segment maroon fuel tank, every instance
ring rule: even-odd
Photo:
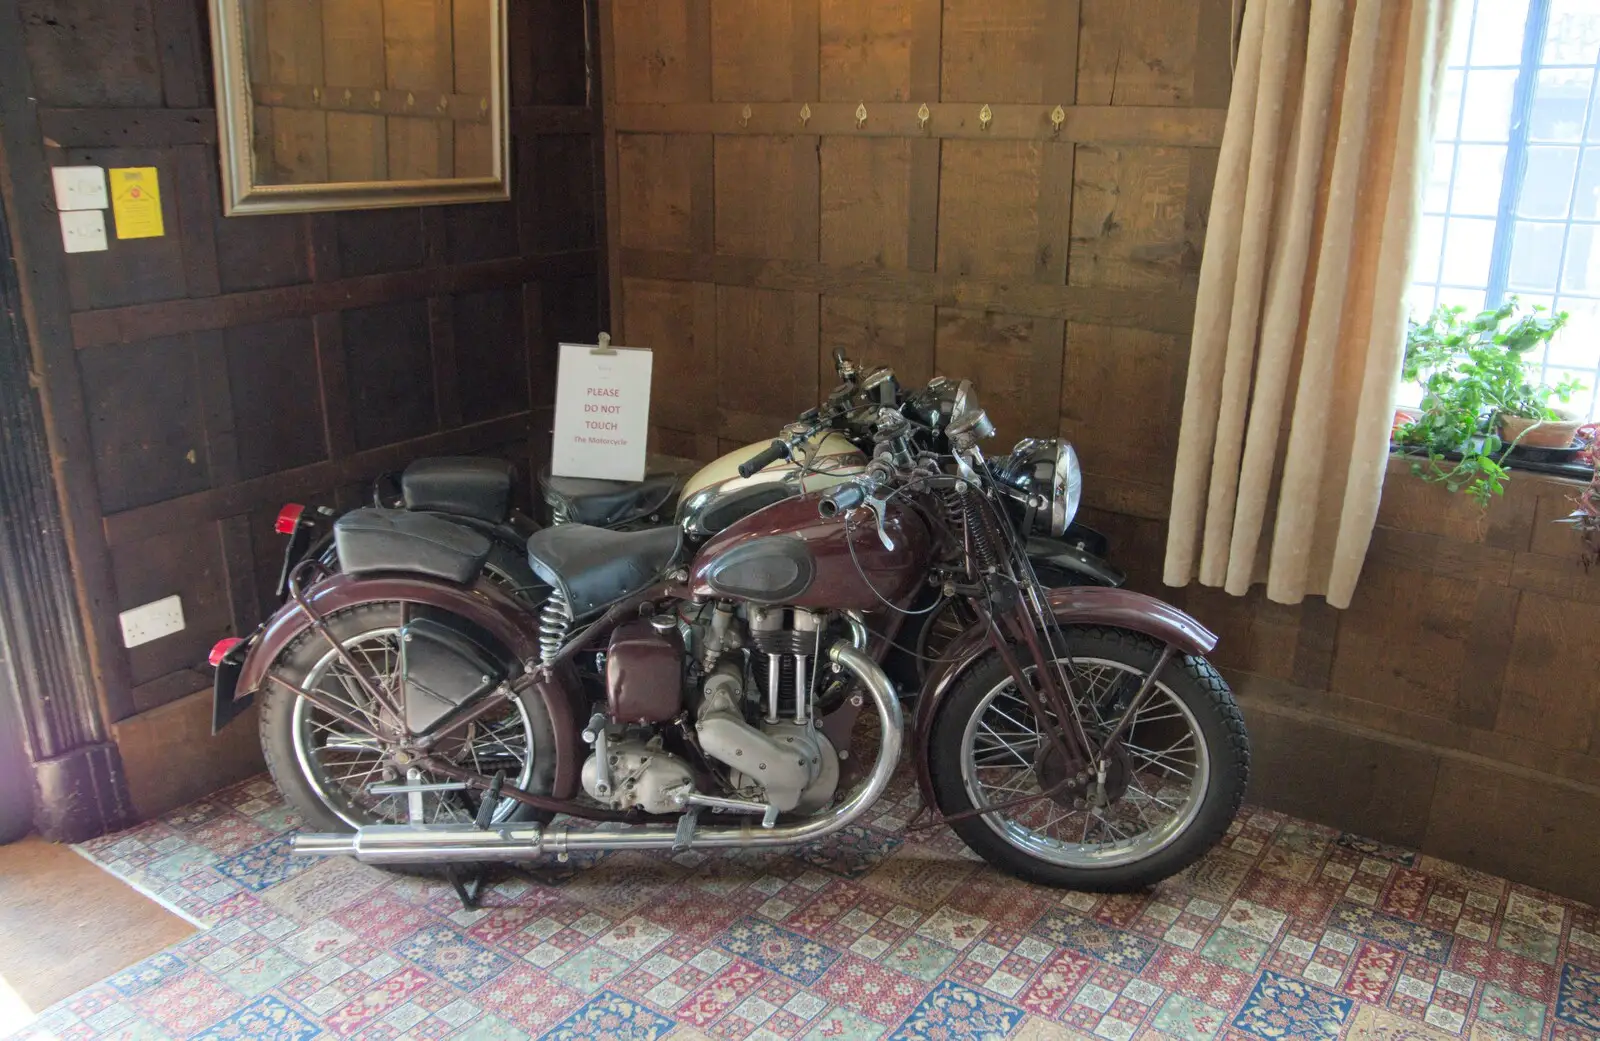
[[[931,539],[925,523],[917,514],[895,503],[888,507],[885,528],[895,546],[888,550],[880,540],[872,513],[866,510],[824,518],[817,509],[822,492],[782,500],[730,525],[700,548],[692,566],[688,587],[695,598],[729,598],[754,602],[840,610],[873,610],[883,606],[882,600],[898,603],[914,593],[927,574]]]

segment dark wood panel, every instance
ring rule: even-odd
[[[583,42],[589,38],[585,17],[586,4],[575,4],[562,0],[519,0],[511,5],[508,13],[513,25],[512,37],[522,45],[512,49],[513,99],[517,105],[577,106],[586,103],[587,71]]]
[[[521,287],[455,296],[449,303],[453,326],[456,391],[462,422],[475,423],[527,409],[529,353],[526,341]]]
[[[323,404],[314,386],[308,386],[308,376],[316,372],[316,345],[311,320],[293,319],[284,321],[232,328],[225,331],[227,377],[231,392],[234,430],[244,432],[238,439],[238,479],[250,479],[317,461],[326,455],[323,433]]]
[[[98,478],[100,501],[106,512],[124,510],[210,487],[194,347],[186,336],[114,348],[99,348],[80,352],[83,388],[93,449],[93,470]]]
[[[413,439],[435,430],[437,421],[426,301],[415,300],[345,311],[342,316],[346,366],[356,446],[360,450]]]
[[[75,345],[82,347],[132,342],[159,336],[311,315],[345,307],[364,307],[424,297],[495,288],[554,278],[568,278],[593,269],[597,257],[593,250],[583,250],[540,257],[513,258],[455,267],[415,270],[192,300],[133,305],[74,314],[72,324]]]
[[[304,283],[311,281],[311,261],[308,218],[296,215],[254,217],[249,220],[213,218],[220,290],[225,293],[243,292]]]
[[[158,107],[162,105],[161,58],[150,0],[105,3],[100,0],[18,0],[26,52],[33,74],[36,97],[46,105],[98,107]]]
[[[462,265],[515,256],[519,253],[517,207],[509,203],[494,203],[436,209],[427,212],[442,215],[445,235],[444,262],[451,265]],[[524,211],[533,204],[529,201],[519,204]]]
[[[524,139],[519,145],[522,169],[531,172],[521,183],[518,209],[521,225],[520,250],[525,255],[592,249],[597,243],[597,197],[595,192],[554,190],[552,186],[593,184],[596,179],[594,142],[591,137],[572,134],[552,134]]]
[[[421,267],[424,260],[421,211],[413,208],[334,213],[340,273],[345,277],[357,277]]]
[[[232,614],[217,527],[213,522],[168,530],[152,538],[117,548],[112,555],[121,611],[174,595],[181,598],[185,627],[181,632],[128,650],[134,684],[144,684],[177,671],[203,666],[209,648],[232,628]],[[195,687],[174,691],[168,699],[190,693]],[[154,705],[135,705],[142,711]]]

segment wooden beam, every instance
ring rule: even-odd
[[[1060,319],[1183,334],[1191,329],[1194,293],[1161,289],[1123,289],[1040,284],[1031,282],[984,279],[930,271],[891,270],[869,267],[834,267],[815,262],[623,249],[619,255],[622,276],[813,293],[834,293],[861,298],[912,304],[970,308],[1021,316]]]
[[[262,322],[425,297],[509,287],[526,282],[563,279],[593,273],[596,258],[594,249],[490,261],[450,268],[429,268],[188,300],[175,300],[82,312],[71,317],[72,341],[77,348],[135,342],[162,336]]]
[[[86,650],[104,721],[90,719],[94,712],[79,689],[64,690],[63,709],[79,716],[89,738],[105,734],[98,722],[111,722],[131,714],[131,674],[114,620],[117,598],[109,551],[99,530],[100,498],[93,466],[94,451],[77,359],[71,348],[69,285],[46,159],[37,134],[39,115],[17,4],[0,0],[0,194],[14,222],[11,245],[22,296],[21,309],[31,346],[32,378],[39,381],[55,488],[61,502],[72,580],[88,637]]]
[[[195,144],[217,144],[217,114],[210,108],[174,108],[170,109],[124,108],[120,109],[42,108],[38,110],[38,122],[47,147],[66,148],[156,148]]]
[[[114,547],[138,542],[173,530],[183,530],[323,492],[342,484],[359,481],[399,467],[420,456],[470,453],[529,436],[537,423],[548,421],[547,410],[527,411],[445,432],[435,433],[350,455],[344,459],[324,461],[219,488],[211,489],[110,515],[102,521],[107,542]]]
[[[979,104],[929,103],[930,118],[927,130],[919,129],[917,114],[920,103],[875,103],[866,105],[869,120],[858,128],[854,103],[813,103],[806,129],[809,134],[973,139],[1054,141],[1101,144],[1213,147],[1220,146],[1226,110],[1222,108],[1101,106],[1063,106],[1066,118],[1058,133],[1050,118],[1055,105],[1001,104],[991,106],[993,121],[986,130],[979,123]],[[618,104],[613,107],[612,127],[618,132],[780,135],[794,133],[800,106],[794,103],[751,103],[748,123],[742,119],[743,104],[706,102],[675,104]]]

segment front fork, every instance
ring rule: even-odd
[[[924,827],[940,821],[947,823],[1017,807],[1048,798],[1076,795],[1081,800],[1103,799],[1110,755],[1117,741],[1121,739],[1154,689],[1157,678],[1178,650],[1168,643],[1154,667],[1150,670],[1114,724],[1102,735],[1092,734],[1085,725],[1080,707],[1084,703],[1073,689],[1070,653],[1046,653],[1034,622],[1018,601],[992,613],[976,598],[971,603],[988,628],[988,643],[997,653],[1039,724],[1044,738],[1063,762],[1084,764],[1038,792],[936,819]],[[1020,648],[1033,665],[1032,672],[1017,653]],[[1066,668],[1060,667],[1062,655],[1066,657]]]

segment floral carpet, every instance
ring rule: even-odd
[[[1224,841],[1199,864],[1150,893],[1109,897],[1031,887],[987,869],[944,828],[906,831],[919,801],[903,776],[863,825],[821,845],[778,854],[621,853],[541,866],[499,880],[481,911],[464,911],[447,885],[390,875],[349,860],[291,860],[286,847],[296,823],[266,779],[251,780],[140,828],[86,844],[84,852],[119,876],[210,927],[190,939],[50,1008],[21,1036],[64,1039],[398,1038],[509,1041],[530,1037],[648,1039],[900,1038],[1175,1039],[1568,1039],[1600,1037],[1600,910],[1417,854],[1248,807]]]

